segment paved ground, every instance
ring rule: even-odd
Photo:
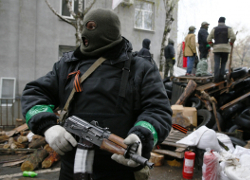
[[[2,164],[0,164],[0,179],[9,180],[38,180],[57,180],[59,176],[60,164],[60,162],[56,163],[51,169],[40,169],[36,171],[39,175],[35,178],[32,178],[22,177],[22,173],[20,169],[20,166],[8,167],[2,167]],[[169,163],[170,161],[165,160],[165,162],[163,166],[152,168],[151,173],[150,180],[184,180],[182,177],[182,161],[184,160],[177,160],[179,164],[179,167],[170,166]],[[201,176],[202,176],[201,170],[199,170],[195,169],[194,174],[193,180],[202,180]],[[14,155],[10,156],[4,156],[0,155],[0,161],[4,161],[10,159],[15,158]]]

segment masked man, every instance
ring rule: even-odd
[[[52,70],[44,76],[34,81],[27,84],[23,92],[22,99],[22,111],[28,125],[32,132],[36,134],[44,135],[46,140],[52,148],[62,156],[61,164],[60,179],[71,180],[75,177],[77,179],[110,179],[135,179],[134,173],[143,168],[142,166],[129,159],[124,158],[122,155],[112,154],[102,150],[98,147],[94,145],[94,150],[81,152],[76,147],[78,138],[75,138],[61,126],[57,124],[57,116],[52,112],[57,108],[63,108],[73,88],[75,88],[76,92],[68,110],[69,116],[74,115],[79,117],[89,122],[93,120],[98,121],[100,127],[108,127],[111,132],[125,139],[124,144],[131,144],[137,141],[141,142],[136,153],[146,158],[150,158],[150,153],[154,145],[161,143],[167,136],[171,127],[171,117],[172,113],[168,99],[158,70],[156,65],[146,60],[142,57],[132,56],[132,44],[120,35],[120,22],[118,16],[110,10],[98,9],[89,12],[84,18],[84,27],[82,33],[82,41],[80,46],[73,52],[64,53],[63,57],[59,61],[55,63]],[[91,65],[100,57],[107,58],[83,83],[79,84],[79,75],[84,74]],[[129,74],[127,79],[122,76],[124,71],[128,71]],[[130,67],[126,65],[131,61]],[[124,96],[120,95],[124,92]]]

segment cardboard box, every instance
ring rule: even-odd
[[[177,113],[181,113],[182,114],[184,109],[183,105],[172,105],[171,108],[173,112],[172,118],[176,116]]]
[[[190,123],[194,126],[197,126],[197,111],[195,107],[184,107],[183,110],[183,116],[187,117],[188,118]]]

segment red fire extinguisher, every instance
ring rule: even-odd
[[[188,179],[192,179],[194,170],[194,169],[195,153],[191,151],[186,151],[184,155],[183,171],[182,174],[183,174],[183,178]]]

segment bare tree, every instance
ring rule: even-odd
[[[94,1],[88,7],[83,10],[84,0],[78,0],[78,11],[79,12],[75,13],[72,7],[72,0],[66,0],[67,4],[67,7],[70,13],[70,14],[73,18],[73,20],[66,19],[66,18],[61,15],[52,7],[48,1],[49,0],[45,0],[46,3],[53,13],[57,16],[62,20],[67,23],[71,25],[75,28],[76,32],[75,34],[76,40],[76,46],[79,46],[80,44],[81,37],[81,33],[83,29],[83,18],[87,12],[91,9],[94,4],[95,4],[96,0],[92,0]]]
[[[164,63],[165,65],[164,58],[164,50],[166,38],[167,38],[171,30],[172,24],[174,20],[173,15],[173,11],[179,0],[163,0],[166,12],[165,26],[164,27],[163,36],[161,44],[160,57],[160,66],[159,70],[162,71],[163,69]]]
[[[245,61],[249,61],[250,57],[249,58],[250,48],[250,37],[249,35],[247,36],[242,39],[237,39],[237,44],[235,44],[235,54],[236,58],[235,56],[235,60],[236,62],[238,58],[238,64],[241,66],[243,66],[243,64]]]

